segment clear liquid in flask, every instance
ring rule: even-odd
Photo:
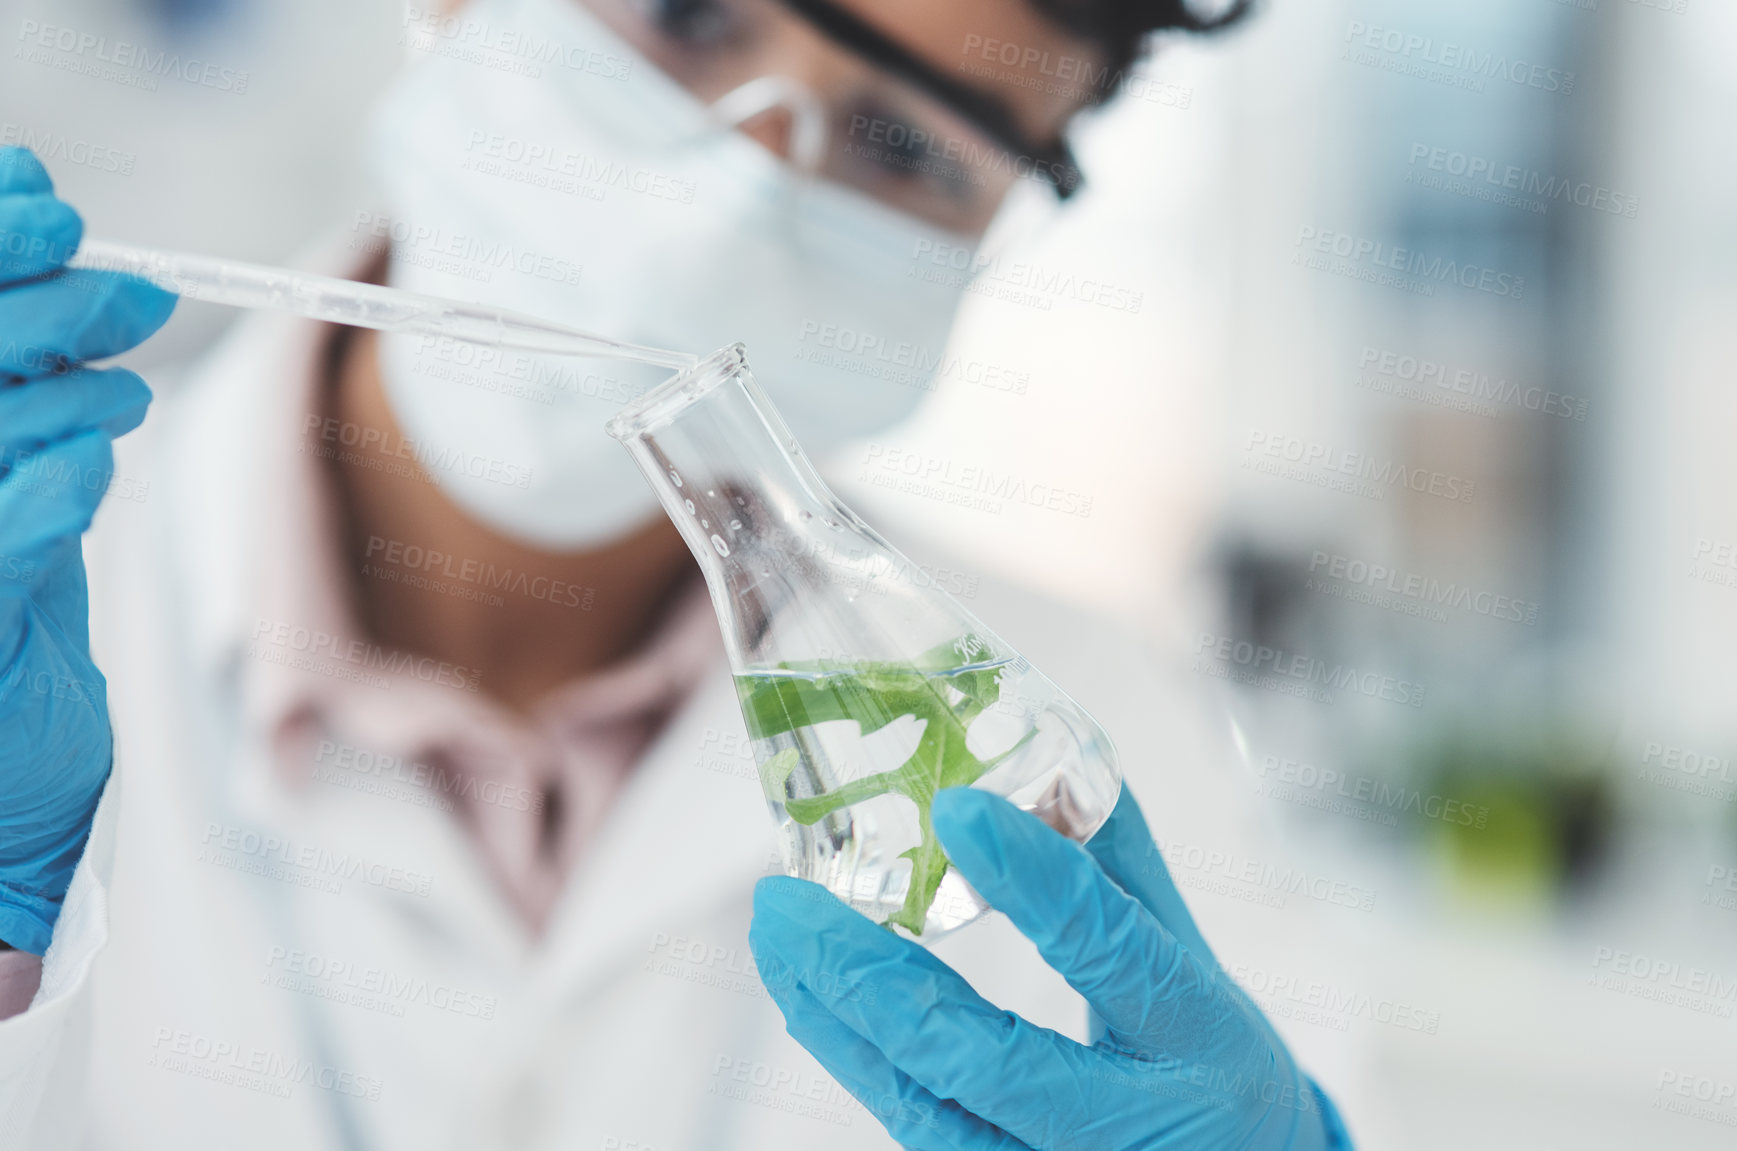
[[[738,692],[790,874],[819,883],[870,918],[929,939],[972,921],[987,908],[982,899],[949,864],[929,824],[930,805],[938,789],[982,785],[1037,815],[1057,830],[1083,842],[1104,822],[1119,790],[1113,752],[1091,719],[1020,657],[997,654],[973,635],[905,661],[823,661],[753,670],[737,676]]]

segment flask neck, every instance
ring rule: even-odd
[[[749,371],[741,344],[719,351],[645,395],[611,421],[607,430],[627,447],[705,573],[730,654],[739,667],[752,662],[749,653],[775,613],[801,592],[802,560],[815,552],[814,531],[828,524],[840,530],[860,523],[831,493]]]
[[[1002,658],[1012,652],[833,495],[752,376],[739,345],[723,350],[644,396],[612,421],[608,430],[628,447],[705,573],[728,653],[738,673],[802,663],[828,665],[897,662],[968,640],[978,646],[960,658]]]
[[[817,516],[830,515],[838,503],[753,378],[739,344],[720,350],[647,394],[612,420],[607,430],[630,450],[669,515],[704,568],[715,567],[762,543],[784,523],[799,525]]]

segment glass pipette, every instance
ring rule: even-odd
[[[446,337],[471,344],[559,355],[619,358],[677,369],[696,365],[697,356],[622,342],[516,312],[330,277],[198,255],[148,249],[87,238],[67,266],[130,274],[183,297],[235,307],[285,311],[313,319],[392,332]]]

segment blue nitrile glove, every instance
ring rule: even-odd
[[[52,183],[39,161],[23,148],[0,149],[0,941],[37,955],[45,951],[111,765],[112,749],[104,678],[90,661],[85,574],[80,541],[114,473],[110,441],[141,423],[151,395],[141,379],[130,371],[85,369],[81,362],[115,355],[140,343],[168,320],[176,298],[143,282],[104,273],[59,270],[83,237],[80,217],[52,194]]]
[[[781,877],[761,880],[749,938],[763,979],[795,1037],[904,1145],[919,1151],[1188,1149],[1192,1151],[1314,1151],[1351,1146],[1332,1104],[1297,1067],[1262,1013],[1222,971],[1192,921],[1127,788],[1109,821],[1084,849],[988,791],[959,787],[936,795],[932,824],[955,867],[992,905],[1002,911],[1093,1007],[1096,1041],[1090,1048],[993,1006],[928,950],[869,921],[813,883]]]

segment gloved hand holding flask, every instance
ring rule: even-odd
[[[760,971],[793,1034],[906,1145],[928,1151],[1174,1148],[1317,1151],[1350,1146],[1331,1103],[1297,1068],[1259,1008],[1223,973],[1182,903],[1117,765],[1109,739],[1090,716],[832,496],[751,374],[741,345],[717,353],[631,404],[608,428],[627,445],[704,570],[737,679],[738,693],[791,878],[761,881],[750,939]],[[990,905],[1004,912],[1094,1009],[1104,1033],[1090,1048],[997,1009],[920,944],[976,918]]]
[[[103,273],[60,270],[82,239],[82,220],[56,197],[46,170],[29,151],[13,148],[0,150],[0,943],[39,955],[46,949],[111,765],[112,747],[104,678],[89,658],[87,585],[80,541],[113,477],[112,441],[142,422],[151,394],[139,376],[123,369],[92,369],[84,364],[134,348],[163,325],[176,298],[143,282]]]
[[[953,864],[990,904],[1004,913],[1093,1008],[1095,1040],[1089,1047],[995,1007],[930,951],[875,927],[815,885],[781,877],[760,881],[750,940],[761,976],[786,1018],[787,1030],[906,1147],[927,1151],[1342,1151],[1352,1144],[1332,1102],[1295,1064],[1259,1008],[1222,970],[1187,912],[1131,794],[1124,790],[1113,816],[1083,848],[997,797],[972,788],[940,792],[933,807],[934,826]]]

